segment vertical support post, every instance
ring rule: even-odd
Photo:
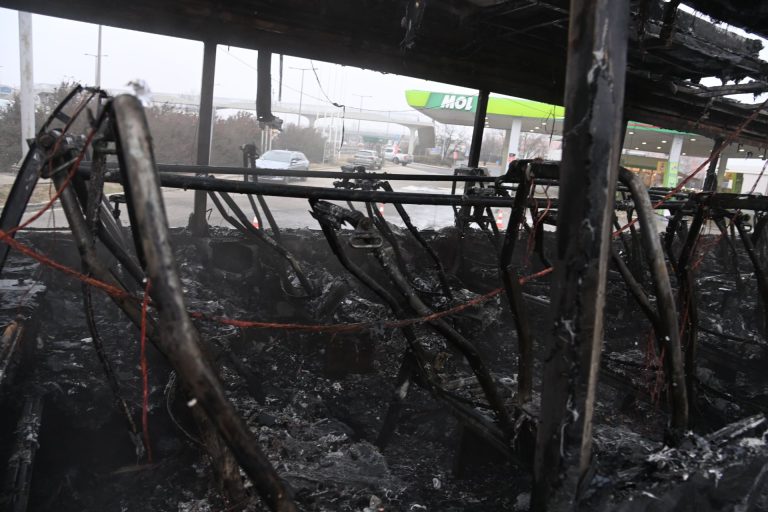
[[[199,112],[199,118],[196,165],[209,165],[212,134],[213,112],[213,96],[217,45],[213,42],[205,41],[204,46],[203,66]],[[206,218],[207,202],[207,193],[203,191],[195,191],[194,202],[194,210],[189,223],[189,228],[194,236],[207,236],[208,226]]]
[[[414,156],[417,134],[417,129],[414,127],[409,127],[409,135],[408,154],[412,157]]]
[[[485,124],[489,94],[489,90],[479,90],[478,101],[474,122],[472,138],[468,163],[468,167],[473,168],[478,167],[482,141]]]
[[[19,28],[20,83],[21,127],[21,147],[23,160],[28,151],[27,139],[35,138],[35,116],[33,61],[33,45],[32,16],[30,12],[18,12]]]
[[[101,84],[101,70],[102,48],[102,25],[98,25],[98,33],[97,54],[96,58],[95,79],[95,86],[100,88]]]
[[[510,133],[507,146],[507,153],[505,156],[505,162],[509,157],[510,152],[517,157],[519,156],[519,147],[521,134],[522,124],[522,120],[519,118],[514,118],[510,129]]]
[[[572,0],[570,6],[569,40],[564,103],[566,111],[557,233],[557,260],[554,266],[552,311],[554,323],[545,351],[540,423],[537,435],[532,502],[532,511],[573,509],[579,498],[579,487],[591,463],[592,420],[603,335],[603,315],[611,239],[610,232],[621,147],[629,17],[629,0]]]
[[[673,138],[670,149],[667,168],[663,180],[663,186],[671,188],[677,186],[679,166],[683,142],[683,137],[679,135],[675,135]]]
[[[722,184],[724,183],[726,171],[727,171],[727,166],[728,158],[721,154],[719,164],[717,170],[717,189],[722,191]]]
[[[720,137],[715,139],[708,168],[707,171],[703,189],[704,191],[715,192],[717,188],[718,181],[717,176],[717,170],[719,158],[718,152],[719,152],[724,143],[724,139]]]
[[[500,171],[500,175],[504,175],[507,169],[508,165],[508,149],[510,145],[511,139],[511,129],[504,129],[504,137],[500,151],[501,153],[499,156]]]

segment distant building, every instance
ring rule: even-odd
[[[719,185],[725,190],[736,193],[749,193],[752,191],[757,194],[768,195],[768,161],[758,158],[730,158],[728,161],[725,176],[725,180]]]
[[[11,100],[15,92],[15,90],[12,86],[4,85],[0,84],[0,99]]]

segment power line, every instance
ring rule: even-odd
[[[437,105],[435,106],[427,106],[402,110],[373,109],[369,108],[355,109],[361,112],[396,113],[412,113],[421,111],[438,110],[443,107]],[[553,119],[557,121],[558,118],[554,116],[554,105],[547,109],[533,106],[523,101],[506,97],[500,99],[504,99],[518,105],[524,106],[532,110],[546,114],[546,120]],[[317,82],[320,89],[325,98],[320,98],[304,92],[304,95],[310,98],[324,103],[328,103],[335,107],[340,108],[345,106],[331,100],[325,92],[321,84],[316,71],[314,72]],[[256,68],[244,60],[227,50],[227,54],[247,67],[255,71]],[[300,90],[284,84],[284,87],[300,94]],[[275,82],[277,80],[273,77],[271,81]],[[314,67],[313,61],[310,61],[312,66]]]
[[[311,68],[313,72],[320,90],[325,97],[328,102],[334,106],[342,109],[345,105],[341,105],[338,103],[331,100],[325,92],[316,71],[317,71],[312,60],[310,60]]]

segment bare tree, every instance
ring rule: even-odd
[[[523,159],[546,158],[548,155],[550,147],[549,136],[544,134],[524,133],[522,136],[520,141],[518,158]]]
[[[445,159],[449,150],[461,145],[467,145],[469,141],[469,135],[465,127],[456,125],[450,125],[436,124],[436,141],[439,147],[441,147],[441,158]]]

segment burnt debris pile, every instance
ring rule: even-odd
[[[110,97],[98,89],[76,88],[34,139],[2,214],[0,389],[0,454],[7,463],[0,499],[7,510],[528,510],[572,502],[591,510],[756,510],[768,507],[764,485],[768,476],[766,346],[766,197],[686,190],[683,186],[647,189],[636,174],[618,167],[595,180],[575,184],[563,161],[517,160],[499,178],[474,165],[437,178],[452,182],[452,194],[397,191],[399,182],[426,178],[422,175],[373,173],[360,166],[313,175],[334,180],[330,187],[266,183],[262,175],[306,177],[308,172],[226,168],[244,181],[215,178],[215,169],[157,165],[141,104],[134,96]],[[193,214],[194,230],[168,229],[160,187],[193,188],[198,208],[210,201],[232,228],[211,228]],[[303,197],[318,230],[282,230],[269,207],[269,196]],[[452,206],[456,225],[438,231],[417,229],[403,204]],[[59,200],[69,230],[30,232],[21,230],[49,209]],[[56,192],[50,204],[23,220],[31,192],[40,177],[52,179]],[[584,212],[573,202],[572,186],[593,199]],[[84,136],[71,134],[72,124],[90,111]],[[379,202],[393,204],[397,226],[379,212]],[[107,198],[104,183],[120,182],[125,193]],[[497,226],[496,208],[510,210],[507,226]],[[236,197],[248,197],[248,213]]]

